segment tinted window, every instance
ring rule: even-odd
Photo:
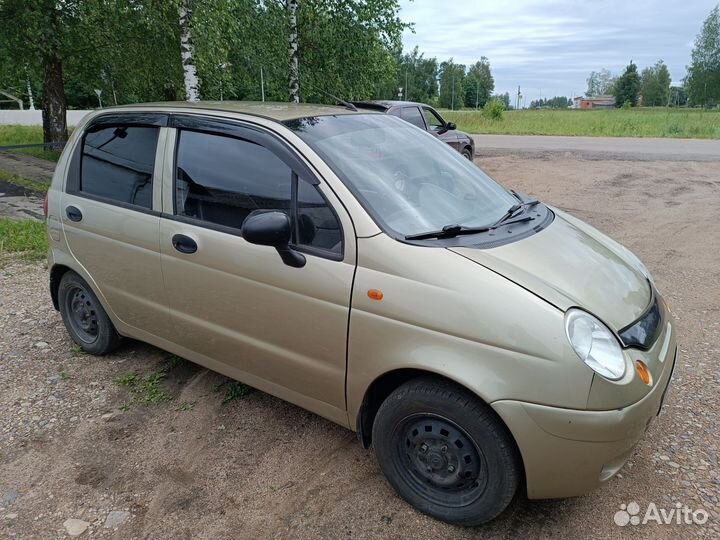
[[[423,108],[423,113],[426,121],[431,130],[438,130],[444,128],[444,123],[440,117],[432,110],[427,108]]]
[[[404,120],[412,124],[425,130],[425,126],[424,121],[422,115],[417,107],[402,107],[400,117]]]
[[[298,183],[298,206],[297,210],[298,220],[298,244],[327,250],[337,253],[342,253],[342,233],[337,218],[323,197],[315,186],[301,180]]]
[[[159,128],[151,127],[129,126],[131,127],[109,127],[86,133],[83,146],[80,188],[82,192],[150,209],[152,205],[152,179]]]
[[[239,229],[247,216],[256,209],[268,209],[290,211],[292,172],[287,165],[265,147],[247,140],[183,130],[180,134],[177,155],[176,206],[177,214]]]

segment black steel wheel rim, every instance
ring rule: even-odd
[[[472,503],[482,496],[486,489],[488,468],[485,456],[470,435],[463,429],[452,421],[442,416],[424,413],[409,416],[399,423],[393,434],[394,453],[393,458],[395,467],[400,477],[417,493],[433,504],[449,507],[462,507]]]
[[[85,343],[90,344],[94,343],[98,337],[98,326],[97,309],[93,300],[86,290],[80,287],[73,287],[68,293],[65,298],[65,304],[68,320],[73,331],[78,338]]]

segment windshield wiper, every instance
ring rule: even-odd
[[[503,225],[529,221],[535,218],[528,215],[513,219],[517,211],[523,208],[535,206],[540,201],[532,199],[524,201],[510,207],[504,215],[491,225],[476,227],[465,227],[458,224],[450,224],[445,226],[439,230],[408,235],[404,236],[406,240],[422,240],[436,238],[451,238],[460,235],[475,234],[489,231]]]
[[[445,226],[440,230],[407,235],[405,237],[406,240],[419,240],[435,238],[448,238],[466,234],[474,234],[490,230],[490,227],[486,226],[480,227],[465,227],[458,224],[451,224]]]
[[[517,204],[512,205],[505,214],[492,224],[489,228],[493,229],[503,224],[514,223],[524,221],[528,221],[531,219],[516,220],[510,221],[517,211],[524,208],[529,208],[538,204],[540,202],[535,199],[530,199]]]

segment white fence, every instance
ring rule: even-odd
[[[37,125],[42,125],[42,110],[0,110],[0,125],[24,125],[28,126]],[[78,124],[83,117],[93,111],[87,110],[67,110],[67,122],[69,126],[74,126]]]

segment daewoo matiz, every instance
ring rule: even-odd
[[[620,469],[660,408],[676,361],[676,335],[670,313],[645,266],[625,248],[570,215],[501,186],[437,138],[393,116],[326,106],[221,102],[161,104],[115,108],[92,113],[76,128],[60,159],[47,200],[51,295],[72,339],[88,352],[99,356],[113,350],[124,336],[147,342],[305,408],[357,432],[362,445],[372,445],[380,467],[399,494],[422,512],[449,522],[473,526],[501,514],[519,488],[531,498],[567,497],[588,492],[610,478]]]

